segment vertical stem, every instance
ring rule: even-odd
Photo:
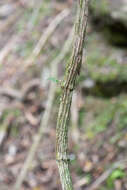
[[[88,1],[90,0],[79,0],[78,10],[77,19],[75,25],[75,32],[73,48],[71,59],[69,63],[68,62],[66,71],[65,75],[65,79],[61,85],[62,90],[61,95],[59,111],[57,120],[56,135],[56,157],[58,165],[60,176],[62,186],[63,190],[73,190],[73,187],[69,169],[69,158],[67,154],[68,144],[68,123],[70,115],[70,110],[72,99],[72,94],[75,87],[75,83],[78,75],[80,74],[80,70],[82,62],[82,57],[84,42],[86,30],[88,14]]]

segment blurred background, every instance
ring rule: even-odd
[[[25,160],[31,153],[29,151],[33,143],[37,142],[36,151],[34,157],[27,164],[27,172],[23,173],[22,183],[18,189],[21,190],[61,190],[59,176],[55,159],[55,133],[56,121],[59,104],[60,89],[59,84],[59,80],[63,78],[65,66],[71,54],[73,33],[71,32],[75,18],[77,1],[75,0],[7,0],[0,0],[0,190],[7,190],[11,189],[16,190],[14,186],[24,167]],[[69,145],[69,153],[72,160],[70,167],[75,190],[91,190],[95,189],[102,190],[127,190],[127,0],[91,0],[89,6],[89,12],[87,34],[84,46],[83,63],[80,76],[79,76],[73,98],[70,118]]]

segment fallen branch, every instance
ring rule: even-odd
[[[26,33],[26,31],[22,32],[19,36],[19,33],[18,35],[14,34],[11,38],[5,45],[0,52],[0,64],[2,64],[5,59],[9,54],[15,47],[17,45],[17,41],[22,37],[20,36],[24,36]],[[19,15],[23,12],[23,8],[22,7],[22,11],[18,11],[18,14],[17,11],[14,15],[10,16],[8,20],[4,23],[3,27],[1,27],[0,32],[4,32],[4,30],[8,29],[9,26],[13,24],[13,22],[15,22],[18,16],[21,16]],[[17,6],[19,6],[19,2],[17,2]]]
[[[8,87],[1,87],[0,90],[0,95],[7,97],[11,99],[13,99],[17,101],[22,102],[26,100],[29,93],[35,89],[37,87],[41,86],[39,79],[37,78],[38,79],[34,79],[27,83],[27,84],[24,88],[24,89],[20,91],[20,90],[13,89]]]
[[[0,63],[1,65],[4,60],[8,55],[15,47],[16,43],[19,38],[19,35],[14,35],[7,43],[0,52]],[[17,22],[18,18],[23,12],[24,9],[23,8],[19,8],[22,10],[17,10],[17,11],[15,10],[16,13],[11,15],[11,16],[8,17],[7,21],[2,24],[1,23],[0,33],[4,33],[7,29],[8,31],[8,28],[16,22]],[[17,2],[16,4],[15,2],[15,7],[19,6],[19,2]]]
[[[40,38],[38,42],[30,56],[24,63],[24,65],[23,70],[32,65],[35,61],[39,55],[41,51],[44,47],[51,36],[55,30],[56,28],[61,22],[64,18],[68,16],[70,12],[69,9],[65,9],[60,13],[55,17],[55,18],[49,25],[44,32]],[[9,41],[1,51],[0,54],[0,64],[4,63],[3,62],[3,61],[13,49],[15,46],[17,42],[21,36],[19,35],[15,36],[15,34],[10,41],[9,39]],[[26,32],[26,31],[22,33],[22,37]]]
[[[51,115],[52,105],[53,107],[53,102],[56,90],[56,85],[55,83],[51,83],[50,86],[47,104],[46,105],[44,114],[41,121],[40,127],[38,133],[34,136],[33,143],[31,147],[27,157],[24,163],[23,168],[22,168],[15,185],[13,189],[16,190],[22,189],[21,188],[21,186],[23,181],[32,162],[36,151],[42,137],[44,133],[45,132],[48,125],[49,120]],[[73,34],[71,33],[63,48],[61,52],[51,64],[51,75],[57,77],[57,71],[58,65],[64,58],[69,51],[71,46]]]
[[[40,38],[31,55],[26,62],[26,67],[30,66],[31,65],[35,62],[36,59],[39,55],[41,51],[44,47],[46,44],[48,40],[51,36],[55,30],[56,28],[61,22],[64,18],[68,16],[70,12],[69,9],[64,9],[63,11],[56,16],[46,29]]]
[[[18,17],[22,14],[22,10],[18,10],[15,14],[12,14],[12,15],[8,17],[7,21],[2,24],[1,25],[0,32],[2,33],[6,31],[6,29],[7,31],[9,27],[15,23],[13,22],[16,22]]]
[[[22,99],[20,100],[25,101],[26,100],[29,93],[33,91],[34,91],[35,88],[37,88],[41,87],[41,83],[39,79],[40,78],[36,78],[30,81],[25,85],[24,84],[24,88],[22,94]]]
[[[69,9],[66,9],[56,16],[56,17],[50,24],[41,37],[39,41],[35,47],[32,54],[33,55],[32,59],[31,57],[27,59],[28,60],[24,63],[25,65],[25,67],[23,67],[23,70],[32,64],[34,64],[33,63],[39,54],[41,50],[45,45],[47,41],[54,31],[58,25],[64,18],[68,16],[70,12]],[[22,101],[26,98],[27,93],[29,90],[29,88],[28,88],[22,93],[17,90],[9,89],[2,88],[0,91],[0,94],[10,97],[10,98]],[[19,36],[16,37],[14,36],[3,49],[0,54],[0,64],[2,63],[5,58],[10,52],[16,44],[17,40],[18,40]],[[62,58],[63,54],[62,56],[60,53],[58,62]],[[66,49],[68,50],[67,46]]]
[[[2,64],[5,59],[12,50],[14,48],[15,48],[16,43],[19,37],[14,35],[10,41],[9,39],[9,41],[0,52],[0,64]]]
[[[13,88],[6,88],[8,87],[4,88],[6,87],[1,87],[0,90],[0,95],[5,96],[11,99],[15,99],[21,101],[22,97],[22,95],[20,91],[12,89]]]
[[[115,164],[114,163],[112,167],[111,167],[100,176],[91,186],[86,189],[87,190],[94,190],[98,188],[99,188],[99,187],[109,176],[109,174],[110,176],[114,169],[115,169],[119,167],[125,168],[127,164],[127,160],[126,159],[124,160],[117,161]]]
[[[10,121],[12,117],[12,114],[10,114],[3,122],[1,126],[0,133],[0,149],[3,149],[4,145],[4,141],[5,142],[7,137],[7,133]]]
[[[0,52],[0,64],[2,64],[5,59],[9,54],[15,47],[17,45],[17,41],[22,37],[20,36],[23,36],[34,28],[33,27],[32,25],[29,30],[26,31],[28,32],[25,31],[20,34],[16,35],[15,33],[3,48]],[[23,11],[23,7],[21,12],[20,10],[20,14],[18,10],[18,14],[17,11],[14,16],[13,14],[11,18],[10,16],[9,19],[3,24],[6,26],[0,28],[3,28],[1,29],[0,30],[0,32],[4,32],[5,29],[9,29],[8,28],[12,23],[13,21],[14,23],[17,18],[19,14],[20,17],[20,15]],[[35,15],[35,11],[36,11],[38,15],[40,7],[39,5],[37,8],[38,9],[34,9],[34,13]],[[20,2],[17,2],[15,6],[19,6],[20,4]],[[30,22],[29,20],[28,25],[30,25],[32,16],[31,15]],[[24,7],[23,5],[20,6]]]

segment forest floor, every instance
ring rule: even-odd
[[[12,189],[15,183],[33,142],[33,138],[39,128],[42,116],[45,111],[49,86],[52,81],[47,79],[50,78],[50,63],[60,52],[73,25],[75,10],[73,5],[75,1],[51,1],[38,0],[37,3],[33,0],[29,1],[21,0],[1,0],[0,5],[0,83],[1,87],[0,90],[0,190],[7,190]],[[125,46],[124,49],[113,47],[105,41],[101,35],[93,29],[89,23],[85,48],[86,46],[87,64],[84,59],[79,85],[75,91],[71,113],[71,117],[69,137],[69,151],[72,157],[76,157],[71,164],[71,172],[75,190],[91,190],[95,188],[99,190],[113,189],[118,190],[127,190],[127,162],[126,158],[127,154],[127,128],[126,130],[127,122],[126,116],[127,112],[126,78],[122,78],[120,83],[113,77],[121,72],[124,74],[117,66],[114,70],[114,56],[119,60],[127,61],[127,56]],[[56,120],[59,103],[59,87],[58,87],[48,127],[44,133],[43,137],[36,152],[35,157],[22,184],[21,190],[60,190],[61,188],[58,171],[55,158],[55,132]],[[52,35],[48,38],[46,43],[41,52],[33,62],[31,60],[35,48],[39,40],[43,35],[49,25],[60,12],[68,8],[71,13],[57,26]],[[70,51],[58,67],[58,75],[60,79],[63,74],[64,66],[71,52]],[[97,68],[92,65],[99,63],[101,59],[103,65],[99,64]],[[99,59],[98,56],[105,51],[105,55]],[[104,65],[109,61],[110,67]],[[107,60],[107,56],[112,58]],[[111,56],[109,52],[113,52]]]

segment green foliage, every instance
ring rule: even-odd
[[[92,179],[91,180],[91,175],[89,174],[88,173],[85,177],[86,183],[87,185],[90,184]]]
[[[59,83],[59,80],[54,77],[50,77],[47,79],[53,82],[58,83]]]
[[[111,187],[111,190],[114,186],[114,181],[118,179],[121,179],[125,177],[125,173],[122,169],[118,168],[117,169],[116,168],[108,178],[107,181],[107,186],[110,190]]]

